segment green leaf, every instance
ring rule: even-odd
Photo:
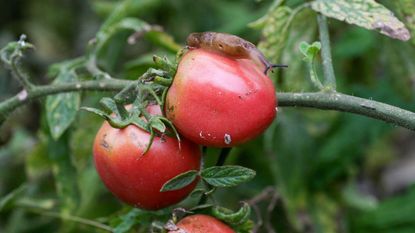
[[[154,44],[160,47],[164,48],[170,52],[175,54],[176,53],[182,49],[182,46],[175,42],[173,37],[165,32],[158,30],[152,30],[147,33],[146,32],[145,38]]]
[[[303,60],[306,61],[310,76],[310,78],[315,87],[321,90],[325,88],[324,87],[320,81],[318,77],[318,75],[315,69],[315,60],[321,48],[321,43],[319,42],[315,42],[311,45],[306,42],[301,42],[299,46],[300,51],[304,56]]]
[[[150,126],[155,129],[162,133],[164,133],[166,131],[166,127],[164,123],[157,117],[152,117],[150,120]]]
[[[144,30],[145,31],[150,29],[151,28],[149,24],[137,18],[126,18],[122,20],[114,27],[117,29],[128,29],[136,31],[140,31]]]
[[[215,166],[204,169],[201,173],[201,177],[208,183],[213,186],[218,187],[231,187],[236,186],[242,183],[251,180],[255,176],[256,172],[253,170],[239,166],[230,165],[226,166]]]
[[[70,214],[78,208],[80,200],[79,193],[77,178],[77,171],[75,167],[72,162],[71,153],[69,145],[69,135],[70,134],[66,133],[57,140],[53,140],[52,138],[48,138],[48,155],[52,165],[52,171],[54,176],[56,189],[58,196],[60,204],[60,209],[63,214]]]
[[[299,46],[300,51],[304,56],[304,60],[308,62],[313,62],[315,58],[318,54],[321,48],[321,43],[319,42],[315,42],[312,44],[311,45],[306,42],[301,42]]]
[[[415,13],[414,15],[415,9],[415,1],[411,0],[395,0],[393,2],[397,8],[399,14],[403,20],[405,24],[409,29],[412,37],[412,43],[415,44]]]
[[[0,58],[2,62],[6,65],[7,65],[7,68],[11,68],[9,66],[11,65],[12,59],[17,58],[15,57],[20,58],[22,57],[24,52],[29,49],[33,49],[34,47],[33,45],[25,41],[26,37],[25,35],[21,35],[19,41],[15,42],[10,42],[4,47],[0,50]]]
[[[95,114],[106,120],[110,118],[109,114],[108,114],[105,112],[99,109],[88,107],[81,107],[81,110],[84,110]]]
[[[389,37],[405,41],[410,40],[410,33],[403,23],[396,18],[392,12],[382,5],[372,0],[316,0],[311,3],[311,7],[315,10],[326,16],[340,20],[350,24],[354,24],[370,30],[378,30],[383,34]]]
[[[110,114],[110,113],[114,113],[117,117],[120,117],[119,109],[118,108],[114,100],[114,99],[107,97],[103,97],[100,101],[101,106],[103,107],[104,111]]]
[[[80,94],[76,92],[70,93],[64,93],[52,96],[48,96],[46,100],[46,114],[47,120],[50,130],[52,137],[56,140],[61,136],[72,123],[75,119],[78,110],[80,105]],[[53,84],[68,83],[77,81],[77,76],[74,70],[71,70],[66,72],[61,72],[58,76],[54,81]]]
[[[288,33],[287,34],[290,23],[290,17],[292,13],[291,7],[282,6],[278,7],[271,8],[269,12],[265,16],[258,20],[249,24],[249,26],[258,29],[262,29],[262,35],[264,39],[257,46],[272,63],[277,63],[281,55],[281,52],[285,44]]]
[[[361,193],[357,188],[356,185],[350,184],[343,189],[342,196],[344,200],[347,205],[359,210],[367,211],[368,210],[374,210],[378,207],[378,202],[375,197]]]
[[[21,196],[23,195],[27,188],[27,186],[25,185],[21,185],[21,186],[11,192],[5,196],[1,198],[0,199],[0,212],[9,207]]]
[[[121,220],[121,224],[120,222],[117,226],[116,225],[113,231],[115,233],[125,233],[129,231],[134,225],[138,223],[138,216],[139,216],[144,213],[141,210],[134,208],[126,214],[122,216],[120,216]]]
[[[242,224],[247,221],[250,215],[251,211],[251,209],[249,205],[245,202],[244,201],[242,206],[238,211],[234,212],[233,211],[223,207],[217,206],[216,205],[213,209],[212,207],[212,212],[213,216],[233,226],[241,225]]]
[[[177,190],[182,188],[185,187],[191,183],[196,179],[198,172],[199,171],[194,170],[190,170],[175,177],[171,179],[164,184],[160,190],[160,192],[163,192]]]

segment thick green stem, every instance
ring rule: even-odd
[[[334,110],[353,113],[369,117],[380,120],[415,131],[415,113],[394,106],[371,100],[339,93],[323,92],[318,92],[314,93],[278,93],[279,107],[305,107],[329,110]],[[111,79],[113,80],[93,81],[87,81],[63,84],[57,84],[41,86],[36,86],[29,94],[24,90],[15,96],[0,103],[0,122],[4,121],[8,115],[17,108],[23,105],[40,98],[49,95],[67,92],[82,91],[120,91],[134,81]]]
[[[324,75],[325,78],[324,83],[325,87],[329,90],[335,91],[336,89],[336,80],[332,63],[332,62],[329,33],[327,24],[327,20],[325,16],[318,14],[318,22],[320,39],[322,47],[321,50]]]
[[[284,107],[290,106],[291,107],[305,107],[346,112],[362,115],[387,122],[397,126],[400,126],[415,131],[415,113],[391,105],[371,100],[334,92],[317,92],[315,93],[278,93],[279,106]]]

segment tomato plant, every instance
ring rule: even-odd
[[[179,233],[185,231],[183,232],[192,233],[234,233],[235,231],[231,228],[222,222],[215,218],[210,216],[201,214],[187,216],[177,223],[178,230],[169,231],[169,233]]]
[[[415,127],[414,96],[415,58],[415,0],[384,1],[306,0],[276,1],[163,1],[156,0],[88,1],[63,1],[29,0],[25,1],[2,1],[0,30],[0,232],[117,232],[238,232],[415,232],[414,180],[405,171],[412,167],[411,158]],[[267,73],[278,81],[278,118],[275,122],[277,102],[273,85],[265,73],[280,62],[290,66],[282,72]],[[267,127],[267,131],[262,139],[243,144],[261,133]],[[78,113],[87,110],[103,118],[106,124],[91,114]],[[104,189],[100,177],[110,191]],[[409,41],[396,43],[392,39]],[[188,195],[189,201],[180,203]]]
[[[237,59],[201,49],[193,49],[186,53],[180,62],[172,85],[167,93],[166,106],[166,115],[175,125],[180,133],[191,140],[202,145],[218,147],[231,147],[247,141],[259,135],[268,127],[275,117],[277,104],[274,86],[272,82],[263,72],[263,67],[258,66],[254,61],[246,59]]]
[[[185,187],[179,190],[164,192],[159,192],[165,182],[179,174],[187,171],[200,169],[201,155],[198,146],[184,139],[180,143],[180,148],[177,140],[167,136],[156,136],[150,149],[143,155],[150,138],[150,134],[134,125],[130,125],[123,129],[112,128],[106,121],[97,134],[94,142],[93,151],[96,168],[103,182],[110,191],[121,200],[131,205],[145,209],[154,210],[169,206],[178,202],[185,198],[195,187],[197,180]]]

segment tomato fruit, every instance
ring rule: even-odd
[[[249,59],[237,59],[202,49],[193,49],[185,54],[179,64],[178,69],[166,98],[166,115],[174,124],[182,135],[195,143],[207,146],[220,147],[231,147],[247,141],[261,134],[271,123],[275,117],[277,103],[275,89],[272,82],[263,72],[264,68]]]
[[[147,153],[142,154],[148,144],[150,137],[149,133],[133,125],[130,125],[122,129],[113,128],[105,121],[97,134],[94,143],[93,150],[95,165],[98,172],[102,180],[106,186],[116,197],[125,202],[136,207],[151,210],[157,210],[177,203],[183,199],[193,190],[196,185],[196,181],[181,189],[173,191],[160,192],[161,187],[170,179],[184,172],[191,170],[199,170],[201,162],[201,154],[199,146],[183,138],[181,139],[181,150],[176,139],[169,136],[155,137],[152,145]],[[149,109],[150,113],[157,110]]]
[[[197,214],[198,215],[194,215],[188,216],[184,218],[175,225],[179,228],[179,230],[173,231],[169,231],[169,233],[176,233],[183,232],[183,231],[187,233],[235,233],[235,231],[227,225],[224,223],[213,217],[207,215]]]

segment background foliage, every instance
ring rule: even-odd
[[[266,213],[270,200],[259,203],[265,219],[279,232],[415,232],[415,190],[414,184],[415,149],[411,144],[415,140],[413,132],[361,116],[329,111],[280,108],[277,119],[263,136],[233,150],[226,164],[238,164],[257,171],[257,176],[250,182],[236,188],[220,190],[215,196],[217,203],[236,210],[240,200],[248,200],[270,187],[275,187],[280,197],[271,213]],[[37,49],[24,59],[34,83],[40,84],[77,79],[89,79],[84,71],[73,74],[77,60],[64,61],[77,58],[89,51],[84,59],[93,59],[101,70],[95,70],[96,75],[105,75],[104,71],[117,78],[135,79],[151,66],[153,54],[173,56],[191,31],[219,31],[238,35],[257,44],[271,60],[289,65],[289,69],[272,74],[279,92],[315,90],[308,78],[308,71],[298,47],[301,41],[311,42],[318,40],[316,13],[308,9],[301,11],[293,19],[287,17],[303,0],[287,0],[284,8],[276,8],[276,2],[265,0],[170,1],[152,0],[133,1],[128,10],[129,20],[108,27],[100,25],[120,3],[116,1],[90,0],[20,0],[0,2],[0,47],[25,33]],[[66,94],[32,103],[16,110],[0,128],[0,197],[5,197],[0,200],[0,232],[103,232],[108,225],[120,232],[141,232],[141,227],[132,225],[156,219],[163,221],[159,212],[149,215],[125,206],[115,199],[104,187],[97,176],[92,160],[91,146],[95,133],[103,120],[91,114],[79,112],[71,117],[74,122],[67,131],[49,127],[47,122],[60,119],[54,112],[56,98],[64,98],[71,108],[82,106],[94,106],[102,96],[110,96],[109,92],[108,93]],[[415,49],[415,35],[410,42],[402,42],[368,30],[329,18],[334,66],[338,91],[391,104],[415,111]],[[410,0],[384,1],[379,2],[391,10],[411,29],[415,28],[414,12],[415,4]],[[5,69],[0,69],[0,101],[20,91],[18,84]],[[125,43],[132,31],[145,27],[146,23],[163,27],[165,33],[151,32],[137,39],[136,43]],[[216,150],[210,149],[207,164],[214,164]],[[94,45],[91,41],[101,27],[102,34],[98,34]],[[284,25],[286,20],[293,20],[290,28]],[[191,197],[184,205],[192,202]],[[267,232],[265,226],[260,232]]]

